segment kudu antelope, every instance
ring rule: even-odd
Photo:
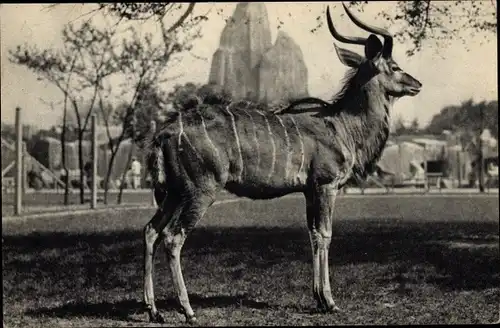
[[[162,318],[155,306],[152,275],[154,255],[160,240],[164,240],[167,258],[181,310],[188,322],[195,322],[195,316],[190,304],[180,265],[181,248],[188,234],[214,201],[217,191],[224,189],[237,196],[255,199],[271,199],[297,192],[305,194],[307,225],[312,246],[313,266],[313,293],[319,307],[329,312],[338,309],[333,299],[330,285],[328,260],[332,231],[334,205],[338,189],[350,179],[362,179],[373,171],[389,135],[389,111],[395,100],[406,95],[414,96],[420,92],[421,83],[400,69],[392,57],[393,37],[385,30],[362,23],[344,6],[349,17],[359,27],[372,33],[368,38],[341,36],[334,27],[328,8],[326,13],[328,26],[333,37],[340,42],[363,45],[365,56],[334,46],[342,63],[350,67],[343,88],[336,96],[332,104],[321,103],[314,115],[282,113],[274,114],[223,105],[199,105],[189,110],[172,114],[167,120],[164,127],[152,138],[148,166],[154,181],[154,191],[159,208],[144,230],[145,251],[144,266],[144,298],[151,322],[163,322]],[[374,34],[382,35],[383,44]]]

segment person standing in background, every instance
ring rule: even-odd
[[[140,163],[135,156],[132,159],[131,167],[132,179],[132,187],[133,189],[137,189],[140,188],[141,180],[141,165]]]

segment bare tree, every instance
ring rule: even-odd
[[[107,30],[101,31],[89,21],[76,27],[72,24],[66,25],[62,31],[63,49],[41,49],[33,45],[26,44],[17,46],[15,50],[9,51],[11,62],[24,66],[33,71],[42,79],[56,86],[71,104],[76,119],[78,134],[78,154],[80,174],[80,202],[84,203],[84,174],[83,141],[89,120],[94,108],[99,91],[103,88],[103,80],[117,72],[118,66],[115,61],[116,56],[113,55],[114,44],[112,42],[113,31]],[[84,97],[90,95],[89,110],[82,114],[81,106],[84,102]]]
[[[11,51],[11,60],[32,70],[40,76],[59,87],[67,97],[74,110],[68,118],[73,117],[78,130],[81,201],[84,202],[83,171],[83,141],[90,117],[97,106],[104,104],[102,100],[114,91],[120,101],[127,99],[129,109],[121,122],[124,126],[122,135],[110,142],[112,157],[108,167],[112,167],[119,145],[130,130],[135,113],[135,104],[138,92],[146,84],[158,85],[173,78],[164,76],[166,71],[181,60],[180,53],[191,50],[192,42],[201,35],[198,25],[204,18],[191,16],[195,4],[188,4],[185,11],[182,10],[183,4],[173,4],[161,12],[155,11],[151,14],[157,18],[155,22],[161,31],[160,38],[155,40],[152,34],[139,35],[137,28],[129,27],[125,32],[120,44],[116,44],[116,30],[122,18],[118,17],[113,27],[97,28],[91,19],[83,23],[76,29],[73,24],[68,24],[62,31],[64,50],[46,49],[42,50],[36,47],[27,45],[17,47],[17,51]],[[120,72],[126,83],[119,86],[105,85],[108,77]],[[71,86],[65,88],[63,84],[69,73],[70,57],[77,56],[73,71],[74,77],[71,82]],[[105,4],[98,8],[112,12],[119,10],[120,4]],[[108,190],[110,169],[108,170],[104,189]],[[144,5],[136,4],[139,11]],[[107,127],[110,122],[106,119],[104,123]],[[81,94],[87,95],[86,102]],[[107,128],[108,139],[110,137],[109,128]],[[180,12],[178,19],[172,20]],[[116,88],[124,91],[116,93]]]
[[[64,185],[64,205],[69,205],[69,188],[70,186],[69,171],[67,167],[66,156],[66,141],[67,141],[66,137],[68,128],[67,119],[68,98],[67,94],[64,94],[63,107],[63,115],[61,125],[61,131],[59,135],[60,142],[61,148],[61,167],[64,172],[64,181],[63,179]],[[40,100],[50,106],[53,112],[55,109],[55,105],[53,102],[47,103],[45,100],[41,99]],[[67,81],[66,86],[68,86],[70,82],[71,74],[70,74]],[[60,103],[56,104],[60,106]]]

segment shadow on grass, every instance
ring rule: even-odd
[[[370,262],[385,263],[401,262],[409,264],[431,264],[449,280],[436,282],[452,288],[455,282],[457,288],[466,289],[497,287],[499,281],[498,277],[500,264],[498,247],[472,247],[481,244],[498,244],[498,224],[478,222],[436,223],[399,222],[395,219],[381,220],[372,220],[340,221],[336,223],[332,240],[331,263],[335,265],[353,264]],[[101,268],[106,270],[101,274],[109,274],[109,270],[119,270],[123,264],[132,264],[141,269],[142,257],[142,235],[140,231],[121,231],[113,233],[89,234],[41,233],[18,236],[3,235],[4,271],[29,272],[36,268],[42,272],[49,272],[63,265],[67,271],[74,263],[98,274]],[[297,261],[310,263],[310,248],[306,228],[199,228],[193,231],[187,240],[183,250],[183,258],[202,259],[207,256],[220,257],[223,265],[232,266],[245,262],[246,266],[266,269],[275,264]],[[452,247],[458,243],[469,243],[471,247]]]
[[[498,223],[474,222],[404,222],[393,219],[382,219],[337,221],[335,225],[331,249],[331,265],[336,266],[367,263],[389,264],[395,270],[380,272],[381,278],[373,283],[387,280],[402,281],[414,267],[425,267],[427,271],[420,282],[433,284],[442,289],[463,290],[479,290],[498,287],[500,280],[499,273],[500,261],[498,247]],[[140,231],[119,231],[112,233],[87,234],[43,233],[23,235],[3,235],[3,266],[4,298],[41,297],[51,298],[72,297],[72,291],[81,292],[89,299],[100,299],[112,291],[126,298],[133,299],[142,288],[142,237]],[[293,263],[309,267],[311,262],[309,239],[305,228],[207,228],[197,228],[187,240],[183,252],[183,267],[189,278],[190,286],[204,287],[223,278],[235,280],[238,274],[248,274],[253,268],[259,283],[273,285],[272,277],[261,273],[275,264]],[[124,319],[132,313],[143,311],[142,304],[132,299],[114,303],[81,301],[56,308],[40,308],[31,310],[31,315],[67,316],[78,315],[102,317],[107,316]],[[226,296],[206,297],[191,294],[192,305],[198,307],[226,307],[236,305],[253,308],[266,308],[270,305],[250,300],[243,296]],[[177,303],[172,299],[157,302],[160,309],[177,309]],[[213,292],[224,294],[227,287],[209,286]]]
[[[143,322],[143,320],[135,320],[130,316],[144,314],[146,317],[146,310],[144,304],[136,300],[125,300],[112,303],[110,302],[103,302],[92,304],[85,302],[72,303],[66,304],[60,307],[50,308],[42,308],[34,310],[28,310],[26,314],[32,316],[46,316],[64,318],[73,317],[104,318],[127,321]],[[222,296],[204,297],[197,294],[190,294],[190,302],[193,307],[198,308],[220,308],[240,306],[255,309],[271,308],[267,303],[250,300],[246,295],[230,296]],[[167,299],[160,299],[156,301],[156,305],[161,312],[166,311],[177,311],[179,307],[177,300],[172,297]]]

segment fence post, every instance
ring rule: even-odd
[[[26,193],[26,192],[28,188],[28,181],[27,176],[28,168],[28,164],[27,147],[25,142],[22,142],[22,169],[23,167],[22,176],[23,176],[22,185],[23,194]]]
[[[15,188],[15,207],[14,209],[15,215],[20,215],[22,211],[23,175],[23,162],[22,153],[23,149],[22,140],[22,131],[21,112],[21,108],[17,107],[16,110],[15,122],[16,126],[16,165]]]
[[[429,189],[428,178],[427,158],[427,152],[426,145],[425,142],[423,148],[424,157],[423,155],[424,161],[424,189],[426,193]]]
[[[152,177],[151,178],[152,190],[151,201],[151,205],[155,207],[157,206],[154,193],[154,189]],[[151,122],[151,135],[154,136],[156,132],[156,123],[153,119]]]
[[[92,144],[91,142],[92,150],[92,181],[91,190],[92,194],[91,199],[91,208],[94,209],[97,207],[97,155],[98,157],[97,150],[97,141],[96,120],[96,116],[94,113],[91,118],[91,124]]]

